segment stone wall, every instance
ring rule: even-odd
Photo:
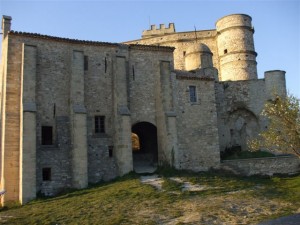
[[[228,82],[224,82],[216,83],[217,113],[218,111],[218,122],[220,145],[220,150],[223,151],[227,148],[230,148],[234,146],[241,146],[243,150],[247,150],[247,141],[257,135],[259,131],[264,129],[267,125],[265,120],[260,115],[266,101],[265,94],[265,83],[263,79],[259,80],[242,81]]]
[[[113,146],[111,139],[113,132],[113,128],[111,124],[112,117],[111,78],[109,75],[112,66],[111,57],[106,56],[115,52],[114,47],[94,47],[75,44],[26,36],[27,35],[16,35],[10,34],[10,51],[14,54],[21,58],[22,54],[22,44],[25,43],[29,46],[36,46],[37,50],[36,75],[36,111],[37,164],[36,171],[37,191],[48,195],[52,195],[63,190],[63,189],[73,187],[73,166],[81,164],[82,157],[80,157],[72,163],[73,151],[73,145],[71,139],[71,122],[70,111],[74,109],[70,102],[70,82],[72,71],[72,66],[73,50],[81,51],[89,57],[89,69],[82,74],[84,78],[84,92],[82,92],[87,110],[87,128],[88,126],[87,138],[89,143],[88,148],[88,160],[89,182],[97,182],[104,179],[110,179],[117,176],[116,165],[113,158],[108,158],[108,146]],[[94,115],[102,115],[106,117],[106,134],[103,136],[97,136],[94,132]],[[41,140],[42,126],[53,126],[53,144],[50,146],[41,145]],[[47,181],[43,181],[42,172],[44,168],[51,168],[51,180]],[[13,71],[17,77],[22,71]],[[17,65],[15,60],[11,65]],[[98,156],[104,156],[100,161]],[[76,104],[76,98],[72,102]]]
[[[130,55],[129,75],[130,87],[130,108],[132,123],[132,125],[141,122],[148,122],[157,127],[158,157],[158,163],[160,164],[167,163],[172,165],[171,152],[175,148],[173,142],[177,135],[176,131],[172,127],[174,121],[170,122],[171,118],[167,114],[170,112],[174,112],[173,95],[173,88],[171,85],[171,71],[173,68],[173,61],[172,52],[146,52],[141,49],[132,49]]]
[[[128,46],[108,43],[88,44],[30,34],[13,32],[9,34],[10,46],[9,58],[14,59],[9,66],[9,70],[13,70],[10,74],[20,78],[23,46],[33,46],[36,55],[26,55],[26,66],[35,69],[27,69],[26,76],[36,76],[29,82],[24,82],[24,96],[30,96],[23,99],[26,107],[36,115],[35,129],[36,135],[36,191],[48,195],[53,195],[67,188],[81,188],[86,186],[87,182],[94,183],[103,180],[108,180],[132,170],[131,126],[135,123],[142,121],[147,121],[155,125],[169,123],[157,114],[157,106],[161,107],[161,115],[165,114],[168,109],[164,101],[160,102],[164,87],[159,83],[163,74],[160,65],[162,61],[168,62],[168,69],[167,80],[171,78],[170,72],[173,67],[172,48],[161,49],[156,47]],[[43,145],[42,141],[42,126],[51,126],[53,133],[52,144]],[[95,116],[105,116],[105,133],[95,133]],[[176,131],[167,132],[169,124],[162,130],[158,130],[159,138],[167,143],[172,143],[173,139],[168,136]],[[48,181],[43,178],[43,169],[49,170],[51,174]],[[30,85],[34,85],[35,91],[34,99],[30,99],[32,90]],[[171,98],[168,102],[173,101],[172,89],[168,89],[168,94]],[[120,146],[126,147],[128,156],[124,156],[124,151],[120,150]],[[14,179],[18,181],[19,177],[16,172]],[[24,138],[24,147],[29,144]],[[21,91],[16,99],[20,101]],[[160,151],[168,149],[164,147]],[[14,168],[19,171],[18,166]],[[126,142],[119,142],[126,139]],[[10,104],[15,103],[10,100]],[[86,154],[83,149],[87,149]]]
[[[241,146],[242,150],[248,150],[247,141],[253,138],[257,137],[258,133],[268,128],[268,122],[261,114],[266,102],[272,99],[276,93],[284,97],[286,94],[285,80],[284,71],[274,71],[274,75],[272,71],[271,71],[266,73],[265,79],[257,79],[245,81],[234,81],[220,82],[216,83],[216,96],[217,102],[218,124],[220,146],[220,150],[223,151],[227,148],[230,148],[234,146]],[[271,85],[274,88],[270,88]]]
[[[21,79],[22,57],[22,45],[16,46],[9,40],[8,36],[4,33],[4,40],[2,43],[2,53],[5,55],[2,57],[1,70],[2,74],[1,75],[2,86],[1,95],[1,155],[1,188],[6,190],[8,192],[1,198],[2,202],[2,206],[6,202],[19,200],[19,188],[20,182],[19,178],[20,162],[20,154],[21,128],[20,124],[21,114],[21,103],[20,99],[21,93]],[[7,27],[3,27],[3,31],[8,32]],[[16,47],[16,51],[11,52],[10,49],[12,49]]]
[[[128,43],[139,44],[151,45],[168,46],[175,47],[174,54],[174,68],[180,70],[185,70],[185,55],[190,47],[198,43],[200,45],[201,43],[207,45],[210,50],[213,54],[213,65],[219,70],[219,60],[217,43],[215,38],[217,34],[215,30],[203,30],[205,31],[189,32],[179,32],[172,34],[166,34],[168,35],[159,34],[162,36],[157,37],[143,38],[143,39],[125,42],[125,43],[130,44]]]
[[[276,156],[278,157],[258,158],[248,159],[244,159],[226,160],[222,161],[221,166],[222,169],[231,171],[238,174],[247,176],[256,175],[266,175],[271,176],[276,174],[280,174],[291,175],[296,174],[300,172],[300,161],[298,157],[292,156]]]
[[[132,118],[132,124],[144,121],[149,122],[157,126],[156,115],[156,106],[157,100],[156,91],[158,83],[158,79],[160,79],[160,62],[161,60],[172,62],[172,54],[159,54],[156,52],[145,53],[144,51],[140,50],[136,50],[130,52],[129,78],[130,92],[130,110]]]
[[[187,169],[196,171],[207,170],[210,168],[218,168],[220,161],[219,143],[217,123],[216,101],[214,91],[214,80],[203,80],[195,78],[190,78],[177,76],[176,85],[177,119],[179,163],[179,169]],[[197,102],[190,102],[189,89],[191,85],[196,87],[197,97]]]

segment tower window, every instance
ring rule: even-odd
[[[189,92],[190,102],[194,103],[197,102],[197,99],[196,86],[189,86]]]
[[[135,80],[135,69],[133,64],[132,67],[132,79]]]
[[[105,116],[95,116],[95,133],[105,133]]]
[[[53,130],[52,126],[42,126],[42,145],[52,145],[53,143]]]
[[[228,52],[228,50],[226,49],[224,49],[224,54],[227,54]]]
[[[186,51],[183,51],[183,55],[185,58],[186,52]]]
[[[43,168],[42,171],[42,177],[43,181],[51,181],[51,168]]]

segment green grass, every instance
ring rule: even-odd
[[[174,224],[185,224],[179,219],[188,213],[201,214],[201,220],[210,221],[222,218],[224,213],[224,221],[230,217],[243,217],[242,205],[255,209],[259,208],[262,212],[257,212],[254,217],[245,218],[247,222],[251,223],[280,216],[292,214],[300,208],[300,176],[290,177],[279,177],[267,178],[255,177],[243,178],[215,173],[192,173],[183,171],[165,170],[160,170],[159,176],[163,177],[163,191],[158,191],[150,185],[141,184],[138,175],[131,174],[108,183],[103,183],[84,190],[74,191],[52,198],[41,198],[22,206],[11,206],[0,211],[0,223],[7,224],[118,224],[154,224],[165,223],[175,220]],[[167,178],[176,176],[194,184],[205,185],[213,188],[200,192],[181,192],[181,184]],[[266,214],[264,210],[271,212]]]

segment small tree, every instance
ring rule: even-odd
[[[258,138],[255,139],[248,142],[249,148],[254,151],[261,149],[265,149],[274,152],[279,152],[297,155],[300,159],[300,104],[299,99],[292,95],[289,95],[285,98],[278,97],[273,101],[266,103],[262,115],[269,119],[269,124],[267,129],[259,134]]]

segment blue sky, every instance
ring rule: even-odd
[[[36,0],[31,1],[23,0],[0,0],[0,14],[12,16],[12,30],[45,34],[55,36],[86,40],[116,42],[139,39],[143,30],[148,29],[150,24],[156,24],[174,22],[177,32],[194,30],[194,25],[198,30],[207,29],[214,29],[216,21],[223,16],[234,13],[242,13],[250,15],[253,19],[255,47],[258,54],[257,58],[259,78],[263,78],[264,71],[278,69],[286,71],[287,89],[300,99],[300,0],[227,0],[209,1],[205,0],[183,1],[160,1],[156,0],[148,1],[118,1],[114,0],[108,1],[95,0],[91,1],[75,0],[54,0],[50,1]]]

